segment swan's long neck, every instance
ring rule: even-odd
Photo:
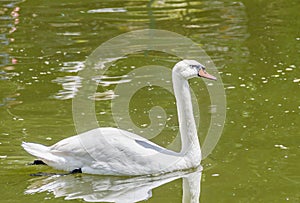
[[[197,159],[201,160],[201,154],[199,142],[197,134],[197,130],[194,118],[191,97],[189,85],[187,80],[180,75],[173,69],[172,75],[173,81],[173,85],[176,101],[178,114],[179,128],[181,136],[181,143],[182,147],[181,149],[181,153],[193,159]]]

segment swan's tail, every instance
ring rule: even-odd
[[[40,159],[41,159],[47,163],[48,162],[56,162],[60,161],[60,159],[59,157],[52,154],[50,148],[46,146],[40,144],[32,143],[22,142],[22,145],[21,145],[27,152],[36,157]]]

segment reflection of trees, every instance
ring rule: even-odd
[[[76,22],[79,26],[75,26],[73,21],[52,25],[61,28],[67,28],[68,23],[73,25],[73,34],[82,33],[82,30],[89,31],[93,33],[99,31],[105,40],[125,31],[145,28],[170,30],[184,35],[190,38],[200,45],[216,62],[224,63],[228,58],[236,62],[243,62],[248,55],[248,49],[242,44],[248,36],[247,31],[247,19],[244,5],[240,2],[233,3],[230,1],[203,1],[177,0],[173,1],[159,0],[150,0],[147,4],[130,1],[126,2],[119,2],[118,5],[110,4],[105,6],[113,8],[115,5],[116,9],[91,9],[86,11],[87,15],[82,17],[80,22]],[[64,76],[64,82],[59,83],[64,87],[54,97],[58,99],[68,99],[72,98],[76,95],[78,83],[73,76],[68,76]],[[104,30],[97,30],[99,25],[93,28],[87,27],[85,22],[93,20],[93,18],[98,18],[104,20],[107,24],[100,23]],[[65,61],[63,68],[63,72],[71,72],[65,70],[66,65],[75,72],[79,71],[78,66],[78,62],[72,61]],[[64,37],[74,38],[77,36],[72,36],[70,32],[59,34]],[[106,38],[106,33],[110,33],[113,29],[113,35]],[[91,34],[86,41],[93,40]],[[52,81],[62,81],[62,77]],[[121,17],[122,23],[118,22]],[[83,38],[86,36],[79,36]]]
[[[17,30],[16,26],[19,22],[19,13],[20,7],[15,6],[16,2],[12,3],[6,4],[1,7],[0,8],[0,43],[1,47],[0,54],[0,67],[9,64],[11,60],[10,59],[7,46],[14,40],[13,38],[9,38],[9,35]]]
[[[242,45],[242,44],[248,36],[247,29],[247,22],[246,9],[242,2],[222,1],[192,1],[188,0],[184,1],[180,0],[171,1],[159,0],[151,0],[147,5],[147,10],[137,10],[131,11],[130,6],[128,10],[131,16],[144,16],[144,22],[148,22],[148,27],[154,29],[165,29],[179,33],[184,35],[199,43],[214,59],[216,61],[224,61],[224,55],[227,56],[236,61],[243,61],[248,55],[248,48]],[[145,16],[148,16],[147,21]]]
[[[17,104],[22,103],[21,101],[17,101],[16,97],[20,94],[16,92],[18,88],[16,84],[10,81],[11,78],[17,74],[13,72],[14,67],[10,65],[16,63],[16,60],[12,57],[10,55],[8,47],[15,39],[8,37],[17,30],[16,26],[19,22],[19,13],[20,7],[16,6],[19,1],[13,1],[11,2],[7,2],[6,4],[2,4],[0,8],[0,67],[0,107],[3,106],[10,107]]]
[[[17,100],[17,98],[20,94],[16,92],[18,88],[16,84],[11,82],[7,81],[0,80],[0,85],[1,89],[0,94],[0,107],[6,106],[5,107],[9,108],[15,105],[22,103],[22,102]]]

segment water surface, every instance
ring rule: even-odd
[[[151,1],[39,1],[15,1],[0,1],[0,172],[1,180],[0,184],[1,202],[64,202],[64,196],[56,198],[52,192],[25,194],[28,189],[37,187],[48,181],[47,177],[32,177],[28,175],[40,171],[56,172],[44,166],[35,167],[26,165],[33,159],[20,146],[22,141],[38,142],[49,145],[69,136],[76,134],[72,117],[72,100],[76,95],[81,84],[78,75],[87,56],[102,43],[125,32],[148,28],[169,30],[183,35],[193,40],[209,54],[218,68],[226,89],[227,103],[227,114],[225,126],[221,139],[212,154],[202,162],[204,169],[202,174],[200,202],[300,202],[299,154],[300,78],[300,65],[299,52],[300,48],[299,17],[300,4],[296,1],[248,1],[169,1],[165,0]],[[110,105],[115,96],[113,90],[119,82],[131,82],[126,73],[145,65],[162,65],[171,68],[179,58],[164,53],[154,52],[144,53],[140,52],[116,61],[101,81],[95,96],[97,117],[100,126],[116,126],[112,117]],[[168,118],[163,132],[151,140],[165,147],[176,137],[178,129],[177,116],[173,95],[161,88],[154,87],[141,89],[136,95],[130,106],[131,116],[136,125],[142,127],[149,125],[148,111],[154,106],[159,105],[165,109]],[[147,202],[182,202],[182,179],[178,178],[154,189]],[[200,140],[203,140],[210,121],[211,108],[204,85],[191,80],[191,84],[200,101],[201,117]],[[71,181],[86,183],[104,178],[86,176],[80,178],[71,176]],[[69,202],[79,202],[76,199]]]

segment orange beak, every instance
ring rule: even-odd
[[[204,68],[200,68],[199,73],[198,71],[198,76],[201,77],[212,80],[216,80],[218,79],[214,76],[213,76],[206,72]]]

